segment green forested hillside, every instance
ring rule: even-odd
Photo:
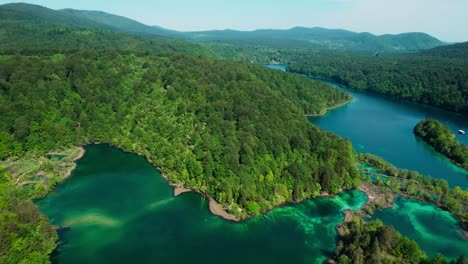
[[[134,20],[128,18],[99,11],[78,10],[72,9],[65,9],[59,11],[77,17],[96,22],[97,24],[108,26],[108,27],[120,32],[137,34],[142,35],[157,35],[164,36],[179,37],[183,35],[183,33],[158,27],[146,25]]]
[[[122,34],[122,32],[137,33],[138,27],[132,31],[133,25],[116,27],[111,25],[112,20],[107,24],[97,20],[89,19],[84,12],[77,15],[71,11],[58,11],[39,6],[26,4],[8,4],[0,6],[0,48],[7,49],[23,49],[32,50],[43,49],[48,50],[52,49],[61,50],[92,49],[109,50],[113,49],[122,50],[130,50],[137,52],[163,53],[168,52],[184,52],[213,58],[212,52],[202,46],[181,40],[170,39],[152,34],[139,34]]]
[[[316,196],[321,192],[337,192],[343,187],[348,188],[355,185],[358,177],[354,155],[350,142],[316,128],[307,121],[304,113],[318,113],[324,108],[349,99],[349,95],[322,84],[291,74],[268,70],[260,66],[244,63],[230,63],[198,59],[184,55],[169,55],[164,57],[123,55],[113,52],[96,52],[88,51],[50,56],[4,56],[0,62],[0,130],[9,134],[7,153],[15,153],[19,143],[22,149],[40,155],[57,148],[94,142],[108,142],[126,150],[143,154],[166,172],[172,181],[207,193],[226,206],[236,204],[243,208],[248,204],[257,204],[262,211],[284,202]],[[258,213],[243,210],[243,216]]]
[[[10,26],[18,24],[22,24],[26,26],[33,25],[37,27],[47,28],[52,26],[73,27],[79,27],[84,28],[84,27],[100,29],[110,29],[112,28],[95,22],[91,20],[85,19],[62,12],[50,9],[42,6],[23,3],[14,3],[8,4],[0,5],[0,20],[3,26]]]
[[[300,54],[292,54],[288,70],[299,73],[331,79],[348,86],[352,89],[369,91],[387,95],[395,98],[434,106],[468,115],[468,61],[460,59],[441,58],[430,56],[423,56],[411,54],[401,55],[389,55],[373,56],[362,54],[339,52],[308,52]]]
[[[128,50],[141,53],[156,53],[181,52],[208,57],[213,57],[212,52],[202,46],[179,40],[171,40],[155,36],[143,37],[116,33],[111,31],[82,28],[54,27],[41,29],[33,26],[15,25],[11,26],[2,24],[0,20],[0,34],[1,38],[0,45],[0,49],[13,50],[13,54],[18,49],[22,49],[23,53],[27,53],[32,49],[34,54],[38,50],[47,50],[50,54],[50,49],[61,50],[91,49],[96,50]]]

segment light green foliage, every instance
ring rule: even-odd
[[[248,214],[251,215],[256,215],[260,213],[260,205],[259,207],[258,203],[249,201],[250,202],[247,202],[245,207]]]

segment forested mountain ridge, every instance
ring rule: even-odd
[[[444,45],[441,41],[425,33],[407,33],[395,35],[385,35],[377,36],[370,33],[357,33],[339,29],[335,29],[295,27],[287,30],[266,29],[251,31],[222,30],[214,31],[188,32],[189,39],[206,42],[222,42],[234,44],[265,46],[277,48],[313,48],[339,50],[377,52],[387,51],[388,52],[400,52],[422,50]]]
[[[0,20],[4,27],[13,25],[19,23],[23,23],[37,27],[49,27],[53,26],[90,28],[101,29],[110,29],[112,28],[88,19],[85,19],[62,12],[50,9],[42,6],[23,3],[14,3],[8,4],[0,5]]]
[[[121,16],[115,15],[100,11],[77,10],[73,9],[64,9],[59,11],[78,17],[95,22],[102,25],[106,25],[115,30],[120,32],[137,34],[142,35],[157,35],[169,37],[180,37],[184,33],[176,31],[154,26],[149,26],[134,20]]]
[[[219,30],[194,32],[181,32],[143,24],[137,21],[120,16],[98,11],[89,11],[68,9],[60,10],[54,10],[39,6],[26,4],[7,4],[0,6],[1,21],[9,20],[27,22],[33,22],[39,26],[55,26],[107,30],[144,36],[162,36],[187,40],[197,42],[214,42],[229,43],[239,45],[272,47],[277,48],[311,48],[376,52],[402,52],[422,50],[444,45],[441,41],[424,33],[407,33],[395,35],[384,35],[378,36],[368,33],[357,33],[340,29],[328,29],[316,27],[312,28],[297,27],[286,30],[266,29],[251,31]]]
[[[214,57],[213,52],[199,45],[182,40],[172,39],[157,35],[129,34],[125,33],[123,29],[116,29],[115,27],[97,22],[87,18],[75,15],[70,11],[58,11],[39,6],[27,4],[8,4],[0,6],[0,48],[17,50],[22,49],[37,50],[42,49],[69,50],[84,49],[127,50],[135,52],[165,53],[166,52],[181,52],[208,57]]]

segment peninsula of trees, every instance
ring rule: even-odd
[[[437,151],[444,155],[454,163],[463,168],[468,170],[468,147],[458,142],[454,133],[450,129],[450,128],[436,120],[430,119],[426,119],[421,121],[416,125],[414,129],[414,133]]]

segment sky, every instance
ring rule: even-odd
[[[285,29],[297,26],[311,27],[318,26],[328,28],[340,28],[358,32],[370,32],[374,34],[394,34],[406,32],[424,32],[432,35],[444,41],[453,42],[468,41],[468,0],[232,0],[228,1],[212,0],[126,0],[27,0],[23,2],[41,5],[54,9],[71,8],[89,10],[98,10],[128,17],[149,25],[156,25],[171,29],[183,31],[194,31],[216,29],[226,29],[249,30],[270,28]],[[0,4],[12,2],[0,0]]]

